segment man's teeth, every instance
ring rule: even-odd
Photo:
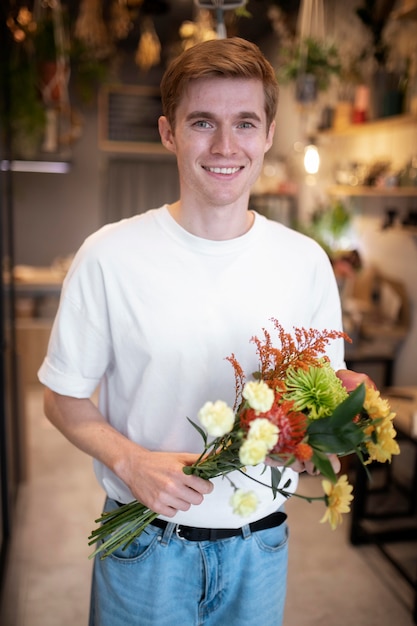
[[[232,174],[237,172],[241,168],[237,167],[230,167],[226,168],[214,167],[207,167],[208,171],[218,174]]]

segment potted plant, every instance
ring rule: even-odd
[[[282,60],[278,71],[280,80],[283,84],[295,81],[296,89],[296,97],[299,102],[311,102],[316,99],[318,92],[325,91],[330,87],[331,77],[340,75],[341,65],[338,50],[335,44],[312,37],[308,37],[283,48],[281,52]]]

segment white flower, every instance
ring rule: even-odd
[[[199,412],[198,415],[200,421],[206,429],[209,435],[215,437],[220,437],[230,432],[233,428],[235,416],[233,411],[223,400],[217,400],[215,403],[211,402],[206,402]]]
[[[258,413],[263,413],[270,410],[274,401],[274,391],[263,381],[252,381],[245,384],[242,394],[243,398],[246,399],[250,407]]]
[[[253,466],[263,462],[269,450],[263,441],[257,439],[251,438],[247,438],[243,443],[240,448],[239,453],[239,458],[242,465],[249,465]]]
[[[257,495],[252,491],[246,492],[242,489],[237,489],[234,493],[230,499],[230,504],[233,508],[233,512],[241,516],[247,516],[254,512],[256,509],[259,501]]]
[[[278,426],[272,423],[266,418],[257,418],[250,423],[248,434],[248,439],[253,439],[261,441],[270,452],[278,442],[279,430]]]

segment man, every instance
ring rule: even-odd
[[[45,387],[45,413],[70,441],[94,458],[96,473],[107,494],[106,511],[135,498],[159,514],[158,525],[152,525],[127,549],[94,563],[90,626],[224,626],[279,626],[282,622],[286,585],[287,561],[287,526],[274,512],[283,502],[273,499],[272,491],[237,473],[233,483],[257,490],[261,505],[245,520],[233,514],[230,504],[231,484],[220,478],[209,481],[183,473],[183,467],[195,461],[202,448],[201,438],[189,423],[206,401],[221,399],[234,404],[234,370],[224,358],[234,353],[248,376],[257,368],[257,354],[249,339],[271,325],[274,317],[289,331],[295,326],[341,329],[341,313],[335,278],[326,255],[314,241],[248,210],[249,196],[273,140],[278,93],[274,71],[255,45],[238,38],[201,43],[182,54],[167,70],[161,84],[164,115],[158,120],[162,144],[177,157],[180,185],[179,201],[100,229],[83,243],[66,278],[47,356],[38,375]],[[327,351],[335,369],[344,368],[342,341],[335,341]],[[221,538],[222,532],[207,531],[207,540],[194,541],[192,528],[235,529],[233,537]],[[249,470],[267,484],[269,470],[262,467]],[[88,399],[100,384],[99,409]],[[181,526],[191,527],[191,539],[183,539]],[[288,468],[287,477],[295,488],[297,474]]]

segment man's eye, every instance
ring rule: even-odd
[[[239,128],[252,128],[255,126],[250,122],[242,122],[239,124]]]
[[[210,128],[210,125],[208,121],[202,120],[200,120],[194,123],[194,125],[198,128]]]

